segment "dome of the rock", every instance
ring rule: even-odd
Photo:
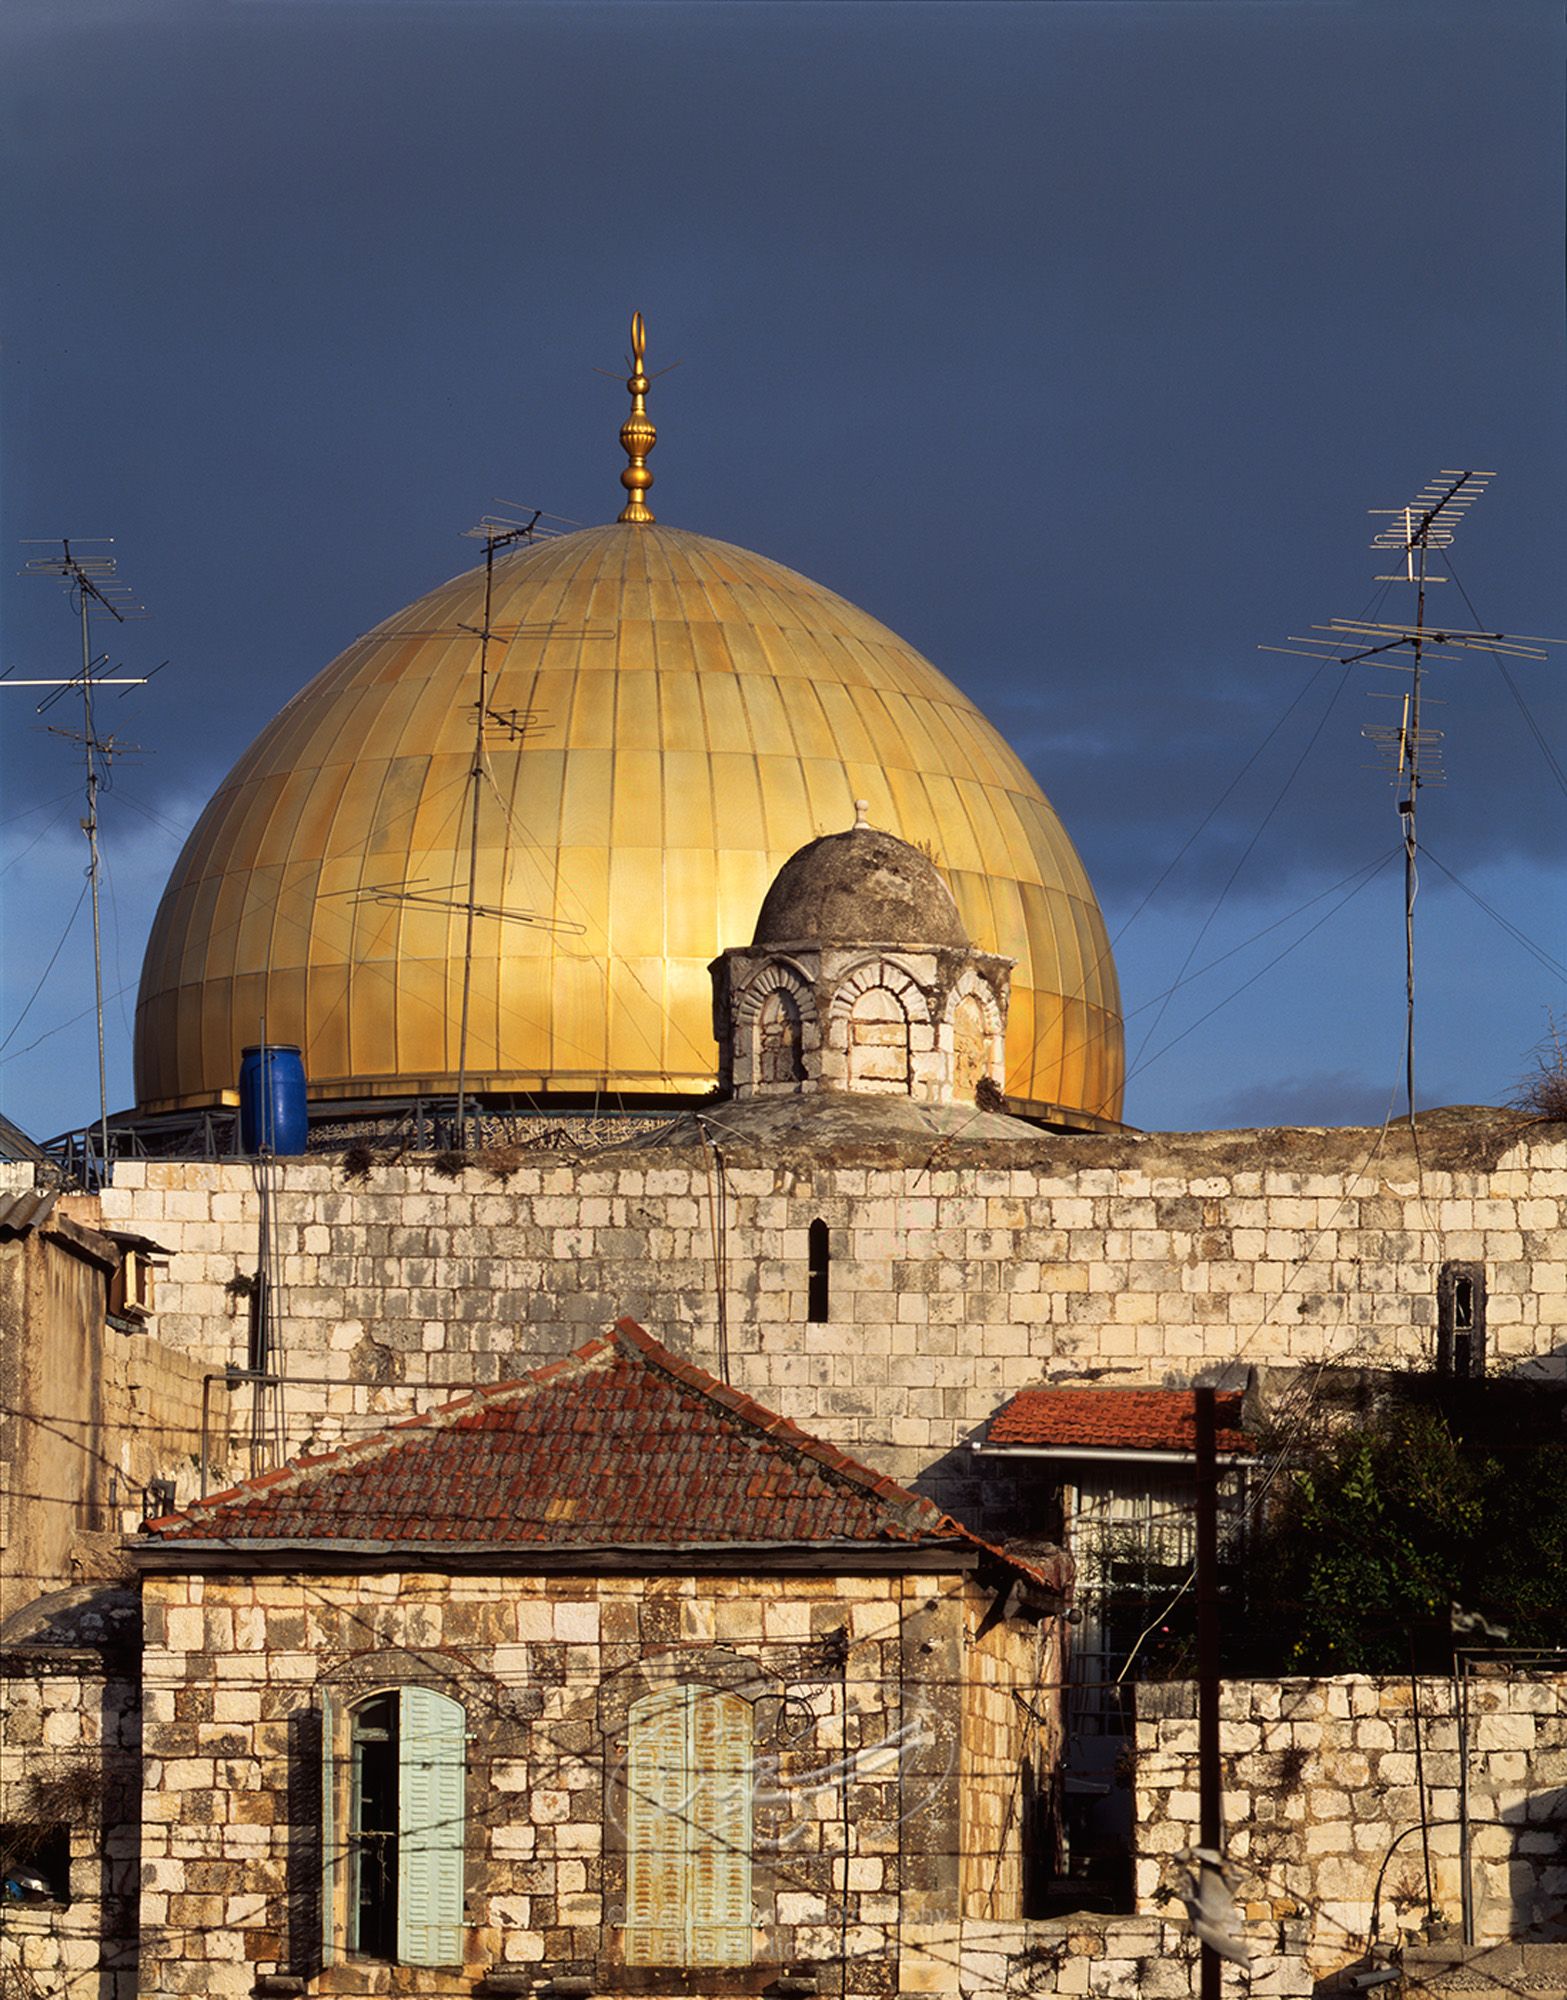
[[[1021,1105],[1118,1117],[1124,1054],[1115,975],[1103,921],[1081,863],[1038,785],[979,710],[925,659],[865,612],[777,563],[701,535],[623,521],[521,549],[495,561],[485,771],[480,806],[466,1078],[471,1090],[572,1099],[601,1093],[661,1097],[703,1094],[717,1074],[707,964],[721,948],[750,939],[773,876],[801,846],[850,824],[862,799],[873,822],[934,856],[976,947],[1014,959],[1007,1090]],[[485,581],[482,567],[432,591],[361,638],[281,710],[225,779],[188,840],[162,898],[145,959],[136,1024],[137,1104],[145,1111],[210,1104],[235,1085],[242,1047],[262,1039],[299,1044],[315,1099],[352,1100],[449,1092],[458,1079],[476,696]]]

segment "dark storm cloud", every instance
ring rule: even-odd
[[[1207,1110],[1214,1128],[1248,1128],[1264,1125],[1380,1126],[1389,1113],[1390,1095],[1386,1086],[1348,1070],[1314,1073],[1278,1083],[1259,1084],[1210,1101]]]
[[[350,638],[469,560],[458,532],[499,494],[592,522],[616,511],[621,392],[590,371],[619,365],[629,307],[648,312],[657,382],[654,504],[662,519],[766,551],[860,602],[922,648],[993,716],[1038,773],[1119,924],[1211,811],[1213,819],[1160,891],[1174,954],[1256,840],[1232,890],[1260,925],[1395,841],[1395,814],[1358,737],[1374,707],[1347,686],[1280,802],[1327,701],[1316,689],[1224,797],[1309,670],[1255,648],[1330,615],[1360,613],[1375,589],[1364,508],[1407,499],[1438,465],[1476,463],[1502,474],[1465,531],[1461,572],[1486,624],[1567,632],[1557,549],[1564,488],[1560,246],[1562,20],[1547,4],[1072,6],[203,5],[147,0],[87,11],[13,0],[2,21],[4,537],[109,530],[157,620],[106,640],[130,662],[175,664],[124,716],[157,758],[120,778],[125,811],[172,815]],[[1526,926],[1564,928],[1537,885],[1562,880],[1567,803],[1494,670],[1477,662],[1444,712],[1451,784],[1425,813],[1434,851],[1527,899]],[[8,976],[30,988],[59,932],[54,896],[25,863],[9,874]],[[49,588],[6,589],[2,665],[68,657],[74,628]],[[64,751],[3,710],[9,812],[61,790]],[[1310,1067],[1355,1074],[1360,1027],[1331,1013],[1338,967],[1303,955],[1291,965],[1341,1046]],[[1214,1045],[1195,1032],[1169,1060],[1164,1117],[1207,1101]],[[1567,735],[1567,672],[1513,669],[1558,758]],[[1495,1037],[1533,1040],[1542,974],[1506,972]],[[58,1066],[26,1070],[35,1124],[65,1124]],[[1170,969],[1128,957],[1136,1004]],[[1452,1074],[1483,1059],[1455,1014]]]

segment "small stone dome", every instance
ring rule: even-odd
[[[822,945],[873,943],[968,948],[971,942],[952,894],[928,855],[899,837],[860,823],[851,830],[818,838],[797,851],[781,868],[765,896],[752,942],[753,951],[809,940]]]

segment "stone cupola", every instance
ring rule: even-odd
[[[932,1104],[972,1104],[987,1084],[1001,1090],[1011,960],[975,951],[951,893],[929,855],[900,838],[868,825],[863,804],[853,829],[814,840],[787,860],[766,894],[750,946],[726,949],[713,963],[715,1034],[720,1046],[720,1085],[736,1099],[832,1092],[901,1096]]]

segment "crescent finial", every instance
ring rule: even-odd
[[[653,524],[655,517],[645,503],[645,497],[655,480],[645,461],[657,441],[656,428],[647,415],[645,401],[650,382],[644,370],[646,338],[643,316],[639,309],[633,312],[630,331],[633,356],[633,371],[626,381],[632,400],[632,411],[620,430],[620,441],[630,461],[620,474],[620,481],[630,497],[618,517],[618,522],[638,525]]]

